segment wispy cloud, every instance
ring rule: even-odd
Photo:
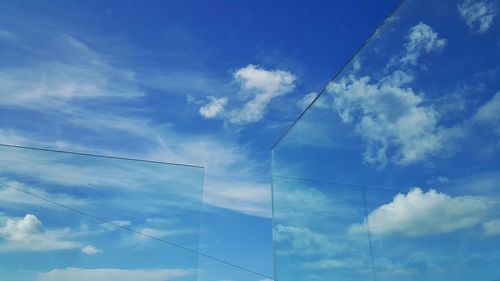
[[[6,96],[0,100],[0,104],[27,108],[40,111],[49,110],[67,112],[69,107],[83,107],[83,102],[90,100],[119,98],[124,99],[141,97],[144,93],[134,85],[134,73],[113,67],[100,60],[98,54],[89,49],[85,44],[68,35],[60,35],[55,38],[60,49],[73,53],[70,60],[33,61],[30,67],[0,67],[0,89]]]
[[[316,232],[306,227],[290,226],[279,224],[274,227],[273,232],[274,240],[278,243],[283,243],[280,245],[288,245],[278,249],[277,252],[280,255],[289,255],[306,256],[311,255],[315,256],[322,255],[326,255],[330,256],[341,251],[341,250],[345,249],[345,245],[329,239],[329,235]]]
[[[483,228],[486,234],[489,235],[500,235],[500,219],[493,219],[483,224]]]
[[[4,29],[0,29],[0,40],[10,40],[14,38],[16,36],[13,33],[9,31]]]
[[[27,185],[20,182],[0,178],[0,201],[3,206],[42,206],[48,208],[57,208],[57,206],[55,205],[31,196],[34,195],[43,198],[50,198],[50,199],[69,206],[82,207],[90,203],[90,200],[83,200],[62,192],[47,192],[46,190]],[[25,191],[31,195],[12,189],[14,188]]]
[[[496,1],[480,1],[466,0],[457,5],[458,9],[460,15],[466,22],[469,27],[473,30],[480,33],[485,33],[492,25],[494,19],[497,15]]]
[[[204,203],[209,206],[232,210],[241,213],[254,216],[266,218],[271,218],[271,192],[269,184],[248,181],[250,180],[242,180],[211,181],[207,181],[206,187],[204,193]]]
[[[269,187],[261,183],[268,177],[262,174],[262,164],[256,164],[256,157],[249,153],[244,144],[238,144],[232,136],[218,136],[181,132],[162,117],[160,122],[148,102],[151,89],[176,93],[180,96],[204,90],[203,93],[211,93],[206,89],[224,88],[224,84],[215,77],[194,72],[151,70],[124,68],[122,64],[110,59],[105,50],[97,49],[106,45],[98,40],[86,40],[85,34],[71,32],[69,27],[64,33],[50,23],[42,22],[44,42],[38,50],[30,50],[22,65],[12,64],[0,67],[0,92],[5,93],[0,100],[1,107],[23,115],[43,119],[43,128],[38,128],[42,122],[32,122],[19,127],[14,124],[0,129],[0,138],[4,143],[53,148],[171,162],[206,165],[207,185],[206,200],[211,206],[269,218],[270,210]],[[221,116],[229,120],[228,113],[241,111],[245,104],[254,100],[257,115],[265,112],[268,104],[273,98],[287,93],[293,86],[294,76],[287,72],[278,70],[266,70],[250,65],[234,73],[234,84],[241,85],[238,99],[234,98],[235,107],[228,109],[233,97],[219,97],[219,101],[201,111],[208,117]],[[46,171],[44,178],[70,185],[76,182],[86,185],[99,184],[86,168],[64,167],[55,163],[46,163],[56,165],[39,166],[40,170],[35,171],[17,164],[19,171],[39,175]],[[102,177],[100,183],[111,186],[132,187],[138,183],[119,181],[112,183],[110,178]],[[25,45],[11,41],[11,47],[25,50]],[[29,32],[21,32],[23,41],[35,36]],[[214,97],[222,93],[212,93]],[[194,111],[192,118],[198,117]]]
[[[38,274],[36,281],[63,281],[70,280],[77,281],[100,280],[110,280],[133,281],[139,280],[148,281],[154,281],[175,280],[183,277],[195,275],[197,270],[187,269],[170,268],[156,269],[129,269],[107,268],[96,268],[92,269],[76,268],[67,268],[63,269],[57,269],[47,272]]]
[[[317,270],[334,269],[339,268],[352,267],[355,263],[354,264],[355,261],[348,262],[347,260],[327,259],[321,259],[321,260],[303,263],[300,268],[302,269],[311,270]]]
[[[498,114],[500,111],[500,92],[497,92],[493,97],[479,108],[476,113],[472,116],[471,120],[477,124],[485,125],[489,127],[500,137],[500,115]]]
[[[300,99],[298,103],[297,101],[297,107],[303,110],[304,110],[315,100],[318,95],[319,94],[315,92],[311,92],[311,93],[304,95],[301,100]]]
[[[249,150],[233,141],[214,138],[213,136],[193,136],[188,139],[180,137],[178,140],[174,134],[170,141],[161,141],[163,147],[152,150],[149,159],[171,159],[175,162],[181,162],[199,163],[205,167],[204,202],[208,206],[232,210],[240,213],[267,218],[271,217],[270,186],[264,182],[262,174],[266,169],[266,164],[255,160],[251,155]]]

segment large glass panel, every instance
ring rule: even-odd
[[[364,47],[334,79],[311,106],[273,148],[273,200],[275,212],[275,228],[282,223],[279,213],[286,199],[288,184],[282,184],[281,177],[328,183],[316,186],[304,186],[308,192],[335,193],[338,186],[348,187],[354,192],[362,191],[366,204],[366,217],[344,225],[344,240],[359,236],[371,243],[363,257],[370,251],[374,280],[496,280],[500,278],[499,265],[500,224],[498,210],[500,199],[500,56],[499,1],[480,0],[476,1],[464,0],[426,1],[407,0],[384,23]],[[294,262],[277,254],[275,263],[277,277]],[[293,217],[297,219],[308,212],[309,205],[299,203]],[[316,275],[316,280],[332,280],[330,273]],[[339,202],[328,202],[328,210],[335,210]],[[322,231],[324,226],[311,226],[311,231]],[[346,267],[337,266],[332,272],[340,273]],[[274,241],[279,245],[280,235],[275,235]],[[295,279],[286,275],[283,281]],[[276,254],[286,249],[277,247]],[[340,233],[334,229],[329,234]],[[362,280],[357,277],[349,280]]]
[[[500,239],[498,239],[498,226],[500,214],[500,203],[484,196],[467,195],[459,195],[446,189],[425,191],[418,188],[412,188],[405,192],[368,188],[366,192],[368,216],[366,221],[353,224],[352,228],[357,236],[369,232],[371,237],[375,272],[378,280],[429,280],[433,281],[472,280],[485,281],[498,279],[500,272],[498,265],[500,261]]]
[[[179,280],[183,281],[197,280],[198,258],[198,239],[203,186],[203,169],[199,167],[131,160],[4,146],[0,146],[0,261],[0,280],[35,280],[43,281],[66,280]]]
[[[273,231],[275,244],[275,280],[372,280],[372,268],[369,244],[369,236],[365,233],[361,235],[349,235],[349,227],[353,224],[363,220],[365,216],[365,207],[362,189],[347,186],[304,180],[300,180],[275,176],[273,180],[274,194],[274,227]]]
[[[267,281],[272,281],[272,276],[267,275],[232,263],[231,260],[227,261],[223,261],[207,257],[203,255],[199,257],[199,262],[200,264],[198,276],[198,281]]]

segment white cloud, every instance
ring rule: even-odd
[[[0,250],[7,251],[43,251],[71,249],[80,247],[78,243],[65,240],[63,237],[69,234],[69,229],[55,230],[45,230],[40,220],[35,215],[27,214],[22,218],[7,218],[4,226],[0,228],[0,237],[2,237],[6,240],[0,245]]]
[[[220,116],[224,110],[224,108],[229,98],[225,97],[219,98],[212,96],[210,96],[206,97],[212,101],[201,107],[199,110],[200,115],[207,119],[214,118]]]
[[[31,187],[16,181],[11,181],[0,177],[0,203],[5,206],[12,205],[16,206],[23,205],[29,205],[42,206],[48,208],[57,208],[57,206],[53,204],[37,198],[34,198],[33,195],[43,198],[49,198],[62,204],[75,207],[81,207],[89,203],[84,200],[74,198],[69,195],[55,192],[48,192],[38,188]],[[13,189],[14,188],[25,191],[23,192]],[[26,193],[32,194],[30,196]]]
[[[469,0],[465,0],[457,6],[460,16],[465,20],[467,24],[471,29],[480,33],[486,32],[491,26],[495,17],[497,14],[497,10],[493,1],[485,1]]]
[[[488,235],[500,235],[500,219],[493,219],[483,224],[483,226],[484,232]]]
[[[115,220],[110,222],[114,224],[114,225],[123,226],[121,227],[129,226],[131,225],[131,221],[125,220]]]
[[[101,280],[109,280],[132,281],[140,280],[145,281],[157,281],[174,280],[183,277],[196,275],[196,271],[187,269],[128,269],[106,268],[89,269],[77,268],[68,268],[64,269],[57,269],[44,273],[39,273],[36,279],[38,281],[65,281],[69,280],[76,281]]]
[[[262,183],[261,171],[267,170],[266,162],[256,161],[245,146],[240,145],[230,140],[223,140],[208,136],[198,137],[194,136],[188,139],[177,139],[173,138],[174,142],[168,143],[162,141],[162,149],[154,149],[148,158],[161,160],[168,159],[173,162],[184,163],[197,163],[205,167],[205,181],[203,195],[204,203],[210,206],[226,209],[249,215],[268,218],[271,216],[270,185]]]
[[[341,203],[336,204],[325,194],[317,188],[308,185],[302,186],[295,186],[290,183],[279,183],[280,188],[276,188],[273,190],[275,198],[279,198],[279,202],[275,202],[274,213],[274,217],[278,220],[290,222],[295,221],[302,223],[310,220],[319,219],[324,216],[328,216],[335,212],[337,216],[342,216],[338,212],[337,208],[341,208]]]
[[[423,192],[420,188],[414,188],[405,195],[400,193],[395,196],[392,202],[383,205],[377,208],[368,215],[366,223],[352,225],[349,230],[350,234],[356,234],[368,231],[375,235],[400,235],[410,237],[415,237],[453,232],[459,230],[472,227],[480,223],[484,218],[489,208],[489,203],[483,201],[479,198],[475,198],[462,196],[454,197],[436,191],[432,189],[427,192]]]
[[[310,255],[317,255],[321,254],[328,255],[334,254],[343,248],[343,246],[330,240],[327,235],[315,232],[305,227],[289,226],[278,224],[273,228],[273,236],[276,243],[290,243],[285,247],[283,247],[278,251],[280,255],[297,255],[301,256]]]
[[[8,129],[4,129],[0,128],[0,143],[5,144],[17,145],[22,146],[33,142],[29,136],[16,130]]]
[[[0,29],[0,39],[8,39],[12,37],[13,35],[12,33],[7,30],[3,29]]]
[[[439,51],[443,49],[446,44],[446,39],[441,39],[437,33],[428,25],[421,22],[411,28],[409,34],[407,35],[406,52],[405,56],[401,58],[401,62],[413,65],[416,65],[420,56],[423,52],[428,53],[435,51]]]
[[[315,100],[318,95],[318,93],[314,92],[310,92],[312,93],[307,94],[297,103],[297,107],[303,110],[304,110]]]
[[[270,199],[271,195],[270,184],[257,183],[241,180],[236,180],[214,181],[208,180],[206,184],[204,192],[204,204],[215,207],[227,209],[254,216],[267,218],[271,218],[271,204]]]
[[[99,53],[75,38],[62,35],[55,40],[61,51],[69,54],[69,59],[62,59],[55,61],[33,61],[28,68],[0,67],[0,92],[5,93],[0,100],[0,106],[42,113],[51,127],[60,128],[61,138],[74,138],[73,134],[63,133],[68,125],[72,132],[78,131],[85,134],[85,140],[78,138],[79,144],[69,141],[58,141],[65,149],[78,151],[172,162],[176,163],[207,164],[206,177],[210,183],[206,186],[207,201],[218,207],[226,208],[247,214],[269,217],[270,211],[269,186],[262,184],[262,173],[256,172],[254,158],[245,148],[234,142],[209,135],[179,134],[168,124],[159,124],[144,116],[140,106],[143,93],[133,71],[118,69],[102,60]],[[240,81],[247,98],[264,94],[279,95],[288,89],[286,72],[264,70],[257,67],[253,67],[255,73],[240,71],[234,78]],[[44,173],[43,178],[70,184],[78,182],[91,185],[90,181],[94,180],[114,186],[113,179],[106,177],[96,178],[94,172],[87,169],[45,165],[35,167],[15,161],[18,169],[38,175]],[[0,139],[4,139],[5,143],[54,148],[54,136],[51,130],[42,130],[43,134],[22,136],[14,132],[0,128]],[[107,150],[103,148],[91,148],[84,145],[90,143],[95,147],[102,144],[109,145],[109,139],[122,139],[126,143],[134,143],[132,152],[129,146],[115,146]],[[137,184],[126,184],[122,182],[120,188],[137,186]],[[234,188],[243,192],[237,194]],[[43,142],[33,141],[41,138]],[[227,192],[222,191],[219,187],[223,187]],[[220,114],[226,113],[222,108]],[[88,131],[95,132],[87,135]]]
[[[473,116],[473,120],[477,122],[490,123],[497,124],[500,120],[500,92],[497,92],[492,99],[478,109],[477,113]]]
[[[143,93],[135,85],[133,72],[117,69],[100,61],[97,56],[87,47],[76,39],[63,34],[59,40],[62,49],[73,52],[77,61],[51,61],[33,62],[30,67],[22,68],[10,68],[4,67],[0,68],[0,90],[5,94],[0,101],[1,105],[24,107],[37,111],[44,111],[51,110],[57,113],[65,113],[72,107],[82,108],[78,102],[85,100],[117,98],[124,100],[141,97]]]
[[[267,70],[251,64],[238,70],[234,74],[235,80],[239,83],[246,101],[242,108],[233,109],[229,114],[228,119],[229,123],[240,124],[254,123],[262,119],[267,109],[268,105],[273,99],[291,92],[295,87],[295,83],[296,77],[288,71],[278,70]]]
[[[316,261],[303,263],[300,267],[301,269],[312,270],[335,269],[336,268],[352,267],[354,265],[349,263],[345,260],[329,259],[323,259]]]
[[[457,127],[446,128],[439,125],[440,116],[433,106],[427,103],[424,93],[418,93],[411,86],[415,79],[411,71],[423,53],[428,53],[442,50],[446,44],[446,39],[442,39],[430,26],[422,22],[410,28],[406,38],[405,51],[399,59],[402,63],[397,69],[373,81],[370,76],[359,76],[355,73],[360,69],[355,69],[351,74],[337,81],[333,81],[328,85],[327,90],[333,98],[333,108],[338,114],[342,123],[354,126],[354,132],[363,139],[366,144],[363,155],[364,163],[378,168],[384,168],[389,162],[399,165],[406,165],[425,160],[432,156],[451,151],[453,147],[449,145],[449,141],[461,135],[462,131]],[[388,66],[392,66],[396,58],[390,62]]]
[[[239,96],[232,100],[233,104],[230,109],[226,109],[228,106],[229,98],[225,97],[221,97],[207,96],[210,102],[199,109],[200,115],[207,119],[219,117],[230,123],[239,125],[257,122],[263,118],[267,110],[268,105],[273,99],[291,92],[295,87],[295,81],[296,77],[288,71],[278,70],[267,70],[251,64],[247,66],[234,71],[233,78],[240,88]],[[188,96],[188,102],[195,103],[194,99]]]
[[[81,252],[87,255],[94,255],[104,252],[100,249],[96,248],[97,247],[90,245],[88,245],[81,249]]]
[[[470,130],[474,128],[470,126],[480,127],[486,128],[489,132],[493,133],[492,136],[500,137],[500,92],[497,92],[492,98],[480,107],[478,109],[476,113],[472,116],[471,121],[466,124],[470,127],[464,127]],[[500,145],[500,139],[499,142]]]
[[[159,229],[146,227],[139,230],[140,233],[149,236],[157,238],[170,237],[191,232],[193,231],[188,230],[182,230],[176,229],[178,230],[169,230]],[[144,236],[137,236],[141,239],[145,239],[148,240],[151,238]]]
[[[366,143],[364,155],[364,161],[368,164],[383,168],[390,159],[395,163],[404,165],[424,159],[429,156],[438,152],[442,149],[443,141],[447,136],[448,131],[438,127],[438,114],[433,108],[425,105],[423,96],[417,94],[409,87],[403,86],[413,80],[412,76],[402,71],[397,71],[375,82],[371,82],[368,76],[357,78],[351,75],[337,82],[333,82],[328,85],[327,90],[333,97],[333,106],[343,123],[354,125],[356,134],[362,137]]]

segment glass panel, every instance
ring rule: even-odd
[[[349,235],[349,227],[356,222],[363,221],[365,212],[362,189],[358,188],[353,188],[340,185],[278,177],[274,176],[273,180],[274,212],[274,231],[276,271],[275,278],[279,280],[372,280],[371,259],[368,235]]]
[[[200,264],[198,277],[198,281],[265,281],[272,281],[272,279],[268,276],[259,272],[256,272],[250,269],[249,270],[238,267],[233,266],[226,263],[211,259],[204,256],[200,256],[199,259]]]
[[[500,86],[500,38],[499,1],[474,1],[464,0],[426,1],[408,0],[387,20],[365,46],[328,86],[322,94],[273,148],[273,179],[275,215],[275,227],[280,223],[280,210],[293,192],[282,192],[296,185],[284,186],[281,179],[290,178],[322,182],[322,185],[304,185],[305,192],[326,192],[326,185],[341,186],[353,192],[364,192],[367,205],[366,218],[344,223],[344,236],[335,239],[352,239],[353,235],[372,242],[362,257],[372,251],[373,275],[376,280],[496,280],[500,278],[499,265],[500,223],[499,217],[500,187]],[[284,281],[294,280],[295,276],[279,275],[293,270],[294,260],[278,253],[293,246],[281,244],[275,228],[276,274]],[[293,212],[296,219],[310,212],[308,204],[297,202]],[[326,236],[340,233],[338,229],[325,230],[323,224],[309,226],[311,231],[324,231]],[[333,280],[332,275],[343,272],[337,268],[317,276],[316,280]],[[335,210],[340,202],[326,201],[331,210]],[[354,277],[349,280],[358,280],[362,277]]]
[[[43,281],[60,280],[197,280],[199,224],[203,186],[203,169],[198,167],[47,151],[5,146],[0,146],[0,270],[0,280],[39,280]]]
[[[302,117],[288,132],[274,148],[274,173],[278,175],[397,189],[410,183],[469,174],[476,169],[484,171],[498,170],[499,146],[498,115],[493,114],[499,103],[500,75],[500,37],[498,16],[488,22],[488,13],[494,14],[500,9],[498,1],[480,1],[477,5],[470,1],[419,1],[409,0],[386,22],[364,48],[335,79]],[[484,6],[483,16],[469,18],[462,13]],[[484,30],[478,30],[482,19],[484,23]]]
[[[500,203],[483,196],[452,195],[446,190],[431,190],[425,191],[417,188],[413,188],[405,192],[399,193],[395,191],[371,189],[366,189],[367,203],[369,213],[367,221],[358,223],[354,226],[359,229],[358,234],[368,230],[372,236],[374,262],[377,280],[430,280],[434,281],[459,280],[495,280],[499,278],[500,246],[499,231]]]

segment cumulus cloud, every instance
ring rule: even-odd
[[[439,38],[438,33],[433,30],[430,26],[421,22],[411,28],[409,33],[407,36],[407,41],[405,45],[406,49],[406,54],[401,58],[401,62],[407,64],[416,65],[420,56],[423,52],[428,53],[435,51],[440,51],[445,47],[446,43],[446,39]]]
[[[206,119],[215,118],[223,118],[226,122],[239,125],[257,122],[263,118],[267,110],[269,104],[273,99],[291,92],[295,87],[295,76],[288,71],[278,70],[268,70],[254,65],[250,64],[233,72],[233,78],[240,88],[240,92],[238,97],[232,100],[233,104],[230,109],[225,109],[228,107],[229,97],[222,97],[218,98],[213,96],[207,96],[210,102],[199,109],[200,115]]]
[[[289,72],[280,70],[266,70],[251,64],[238,70],[234,74],[235,81],[238,81],[243,91],[250,94],[251,98],[245,103],[241,109],[233,111],[230,115],[229,122],[237,124],[243,124],[256,122],[263,118],[269,103],[275,98],[290,92],[295,88],[295,76]]]
[[[38,251],[59,250],[76,248],[80,247],[78,243],[65,240],[63,237],[69,233],[69,229],[57,230],[45,230],[42,223],[35,215],[27,214],[21,218],[7,218],[4,226],[0,228],[0,237],[5,239],[4,243],[0,245],[0,250],[9,251]]]
[[[411,28],[406,37],[405,47],[406,51],[399,59],[402,63],[401,67],[375,80],[368,76],[361,76],[356,74],[356,70],[346,77],[332,82],[327,86],[327,91],[333,98],[333,108],[338,114],[342,122],[353,126],[355,133],[361,137],[366,144],[363,157],[366,164],[382,169],[389,162],[401,165],[406,165],[426,159],[441,152],[445,149],[444,143],[459,134],[458,130],[439,126],[440,116],[436,110],[426,102],[424,93],[417,93],[411,86],[415,79],[410,67],[417,64],[419,58],[422,54],[442,50],[446,44],[446,39],[442,39],[431,27],[423,23],[419,23]]]
[[[39,274],[36,278],[37,281],[65,281],[69,280],[76,281],[101,280],[109,280],[132,281],[140,280],[145,281],[155,281],[174,280],[183,277],[195,275],[196,270],[184,269],[128,269],[106,268],[89,269],[77,268],[67,268],[65,269],[55,269],[51,271]]]
[[[366,143],[364,158],[365,163],[378,167],[384,167],[390,159],[397,164],[407,164],[424,159],[428,156],[438,152],[442,149],[443,140],[446,136],[446,132],[438,127],[438,113],[431,107],[424,105],[424,97],[414,92],[412,88],[404,86],[413,80],[412,76],[402,71],[395,72],[373,83],[368,76],[357,78],[352,75],[339,81],[328,84],[327,91],[333,95],[333,106],[343,123],[353,125],[356,133],[364,139]]]
[[[489,204],[478,199],[464,196],[452,197],[446,194],[438,192],[432,189],[427,192],[422,191],[420,188],[414,188],[406,194],[398,194],[394,197],[392,202],[383,205],[377,208],[369,214],[365,223],[352,225],[349,230],[350,234],[354,234],[363,233],[368,231],[375,235],[400,235],[410,237],[415,237],[453,232],[459,230],[472,227],[480,223],[484,218],[489,208]]]
[[[500,219],[493,219],[483,224],[483,226],[484,232],[488,235],[500,235]]]
[[[227,121],[234,124],[244,124],[257,122],[262,119],[266,112],[268,105],[273,99],[291,92],[295,87],[295,83],[296,77],[288,71],[278,70],[267,70],[251,64],[238,70],[232,75],[241,88],[241,98],[246,101],[242,106],[234,109],[228,113]]]
[[[201,107],[199,110],[200,115],[207,119],[214,118],[220,116],[223,111],[228,99],[227,97],[223,97],[219,98],[212,96],[207,97],[210,101],[209,103]]]
[[[81,252],[87,255],[94,255],[104,252],[100,249],[96,248],[97,247],[90,245],[88,245],[81,249]]]
[[[460,15],[467,24],[471,29],[477,32],[482,33],[486,32],[492,25],[493,21],[497,14],[497,10],[493,1],[481,1],[465,0],[457,6]]]

